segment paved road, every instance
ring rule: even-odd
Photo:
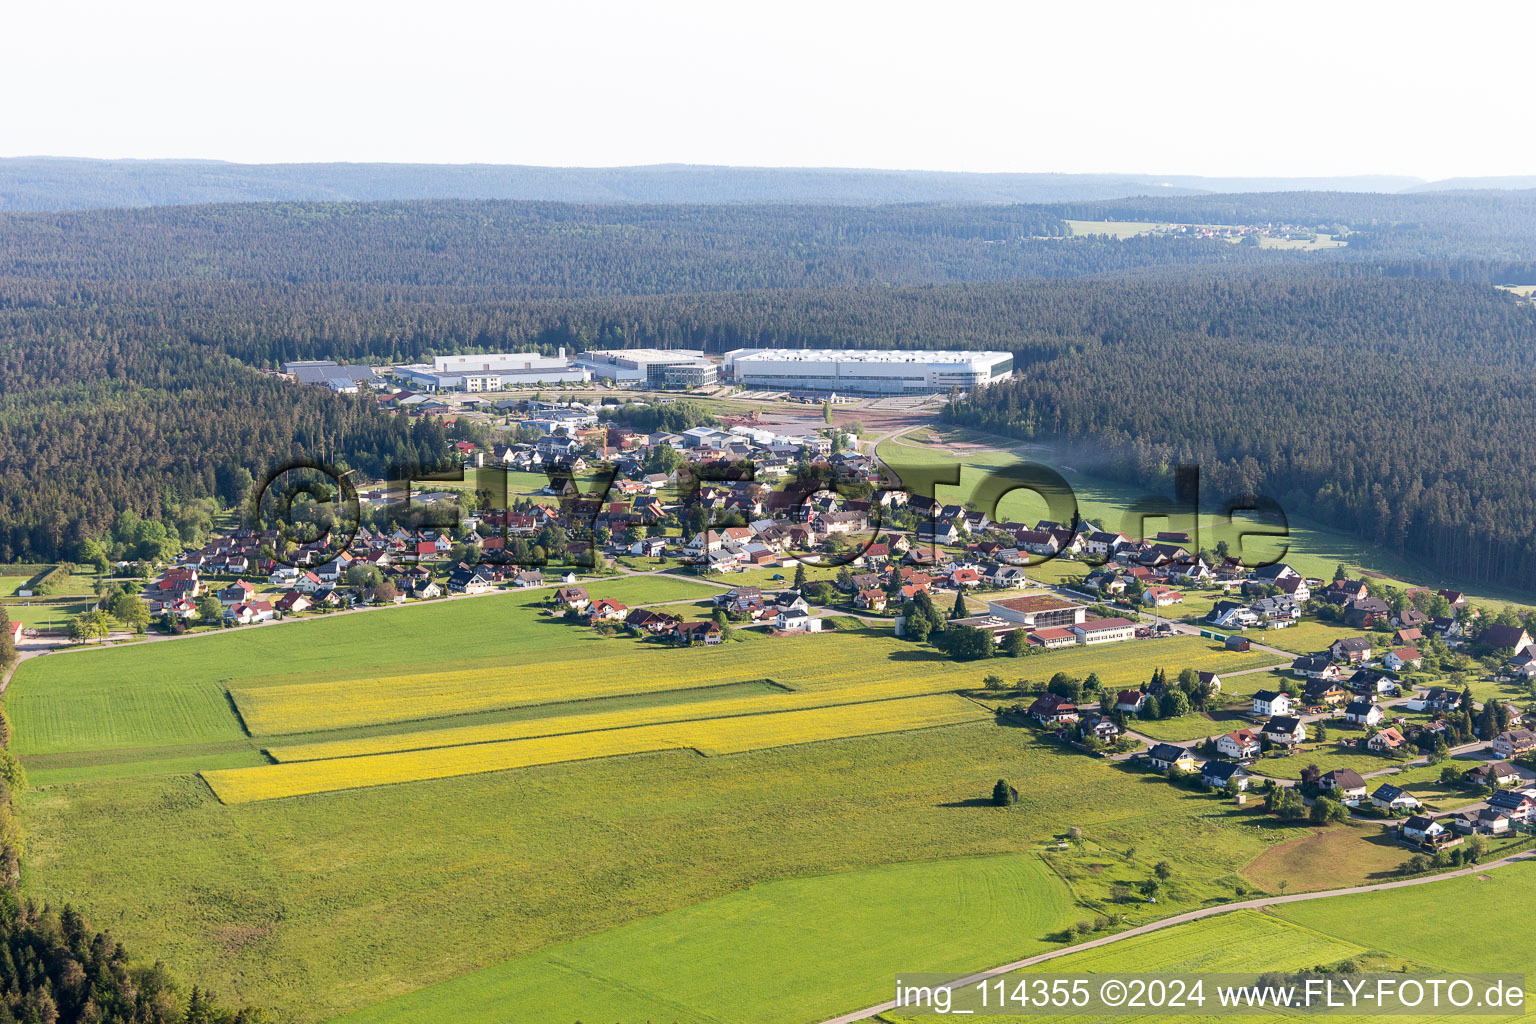
[[[1113,934],[1010,963],[957,980],[948,986],[951,990],[963,988],[1006,973],[1079,952],[1100,947],[1181,924],[1235,911],[1355,894],[1416,886],[1479,873],[1536,858],[1536,850],[1529,850],[1481,865],[1435,875],[1340,889],[1266,897],[1198,909]],[[829,1019],[822,1024],[850,1024],[896,1009],[894,1002],[887,1002]]]

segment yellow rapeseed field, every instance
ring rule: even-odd
[[[410,733],[271,747],[267,751],[279,763],[348,757],[605,730],[671,722],[761,714],[887,700],[942,692],[954,686],[954,681],[908,678],[891,681],[862,682],[830,689],[764,694],[745,697],[688,702],[670,705],[419,731]]]
[[[724,754],[794,744],[979,721],[986,717],[983,709],[964,699],[947,694],[824,708],[660,724],[507,741],[242,768],[203,771],[202,775],[221,801],[230,804],[504,770],[523,767],[628,754],[692,748],[706,754]]]
[[[1275,663],[1281,659],[1261,653],[1227,653],[1211,641],[1192,637],[1060,651],[1033,658],[958,664],[894,638],[833,634],[795,638],[782,638],[685,650],[615,641],[608,650],[578,659],[547,660],[523,665],[309,683],[292,683],[233,689],[231,693],[252,736],[270,736],[404,722],[527,706],[720,685],[767,678],[797,690],[836,690],[863,683],[891,685],[890,695],[932,693],[977,686],[986,672],[1045,679],[1058,670],[1080,675],[1097,672],[1107,687],[1129,686],[1149,679],[1154,668],[1223,671]]]
[[[765,662],[792,675],[807,676],[826,665],[825,653],[857,639],[827,636],[828,645],[820,646],[821,638],[775,640],[770,659],[758,645],[732,644],[686,650],[614,642],[614,655],[540,661],[527,665],[234,689],[230,691],[252,736],[278,735],[399,722],[550,703],[726,684],[765,677]]]

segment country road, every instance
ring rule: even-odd
[[[1536,858],[1536,850],[1528,850],[1484,864],[1440,874],[1324,891],[1265,897],[1198,909],[1113,934],[999,966],[959,979],[947,986],[951,990],[962,988],[1020,969],[1076,953],[1108,945],[1141,935],[1238,910],[1257,909],[1276,905],[1423,885],[1480,873]],[[826,1020],[821,1024],[852,1024],[895,1009],[895,1002],[886,1002]],[[892,977],[897,969],[915,965],[892,965]]]

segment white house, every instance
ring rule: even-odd
[[[1257,716],[1265,716],[1286,715],[1290,713],[1293,705],[1290,697],[1287,693],[1265,690],[1261,690],[1255,692],[1252,698],[1252,713]]]
[[[1432,845],[1442,840],[1447,835],[1447,829],[1440,822],[1422,815],[1414,815],[1404,820],[1400,827],[1401,836],[1405,841]]]
[[[1350,702],[1346,707],[1344,714],[1346,721],[1367,727],[1376,726],[1384,719],[1385,715],[1380,705],[1370,700],[1358,699]]]
[[[1378,808],[1388,810],[1401,810],[1416,809],[1421,806],[1420,801],[1400,788],[1389,784],[1382,784],[1371,796],[1371,804]]]
[[[1242,759],[1255,757],[1261,752],[1261,742],[1257,734],[1247,728],[1223,735],[1218,738],[1216,744],[1218,754],[1231,759]]]
[[[822,619],[818,617],[812,617],[803,609],[786,608],[780,611],[776,619],[776,628],[782,631],[820,632],[822,628]]]

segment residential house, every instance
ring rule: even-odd
[[[1262,689],[1255,692],[1252,697],[1252,715],[1261,716],[1286,715],[1290,713],[1293,707],[1292,698],[1286,693]]]
[[[1477,638],[1479,642],[1494,650],[1507,649],[1517,655],[1532,644],[1531,636],[1520,626],[1492,625],[1482,630]]]
[[[580,586],[565,586],[557,589],[554,593],[554,600],[568,608],[579,610],[585,609],[591,602],[585,588]]]
[[[1201,770],[1203,783],[1212,788],[1223,788],[1230,779],[1239,790],[1247,790],[1251,776],[1241,765],[1233,761],[1213,760],[1205,762]]]
[[[1147,697],[1140,689],[1131,689],[1118,692],[1116,699],[1115,710],[1130,714],[1139,713],[1145,705]]]
[[[857,608],[864,610],[876,612],[883,612],[887,609],[888,599],[884,591],[877,589],[860,590],[855,598],[854,603]]]
[[[1416,810],[1422,806],[1421,802],[1415,797],[1400,788],[1389,783],[1383,783],[1371,795],[1371,804],[1380,809],[1392,811]]]
[[[1520,781],[1521,777],[1512,767],[1501,761],[1495,761],[1478,765],[1467,771],[1463,777],[1465,781],[1471,784],[1497,790]]]
[[[1278,715],[1271,718],[1262,728],[1262,735],[1269,739],[1271,743],[1282,746],[1293,746],[1304,742],[1307,735],[1305,725],[1300,718],[1284,715]]]
[[[1373,701],[1365,699],[1357,699],[1350,702],[1345,708],[1344,716],[1347,721],[1367,727],[1377,726],[1385,717],[1382,707]]]
[[[1028,715],[1034,718],[1043,725],[1056,725],[1078,721],[1079,711],[1076,705],[1058,694],[1046,693],[1035,699],[1026,711]]]
[[[1422,815],[1412,815],[1400,824],[1400,835],[1404,841],[1417,844],[1435,846],[1444,841],[1448,834],[1446,827],[1435,819]]]
[[[275,618],[275,608],[270,602],[258,600],[236,604],[225,611],[225,618],[243,624],[266,621]]]
[[[1529,792],[1506,789],[1501,789],[1490,796],[1487,801],[1488,807],[1508,817],[1514,821],[1524,823],[1530,822],[1536,809],[1536,799],[1531,796]]]
[[[781,631],[792,632],[820,632],[822,628],[822,619],[818,617],[813,617],[803,608],[781,608],[778,613],[776,620],[776,628]]]
[[[1398,672],[1406,668],[1418,669],[1422,664],[1422,656],[1418,649],[1411,647],[1402,647],[1390,650],[1383,656],[1383,664],[1389,671]]]
[[[1169,771],[1175,769],[1183,771],[1192,771],[1195,767],[1196,762],[1190,750],[1184,747],[1166,743],[1157,743],[1146,752],[1146,758],[1151,767],[1160,771]]]
[[[1338,640],[1330,647],[1330,651],[1335,659],[1353,664],[1358,664],[1369,659],[1372,651],[1370,641],[1363,638],[1349,638]]]
[[[587,605],[588,619],[593,622],[602,621],[623,621],[627,616],[629,609],[623,604],[608,598],[601,598]]]
[[[1345,804],[1351,806],[1366,798],[1368,790],[1366,780],[1356,771],[1346,768],[1330,770],[1321,776],[1318,783],[1319,789],[1334,794]]]
[[[1384,601],[1378,598],[1367,597],[1348,604],[1345,609],[1344,620],[1346,625],[1356,628],[1370,628],[1378,622],[1390,621],[1391,607]]]
[[[1491,747],[1495,756],[1502,760],[1508,760],[1531,753],[1536,750],[1536,732],[1522,728],[1505,731],[1494,737],[1491,743]]]
[[[694,644],[715,645],[723,642],[723,634],[719,625],[711,620],[690,622],[681,622],[676,625],[674,631],[674,636],[680,641],[687,644]]]
[[[1381,730],[1367,740],[1367,748],[1374,752],[1381,753],[1393,753],[1403,748],[1407,741],[1400,731],[1394,727],[1390,727]]]
[[[1241,760],[1257,757],[1261,753],[1262,744],[1258,734],[1248,729],[1241,729],[1219,737],[1216,742],[1216,750],[1224,757],[1235,760]]]

